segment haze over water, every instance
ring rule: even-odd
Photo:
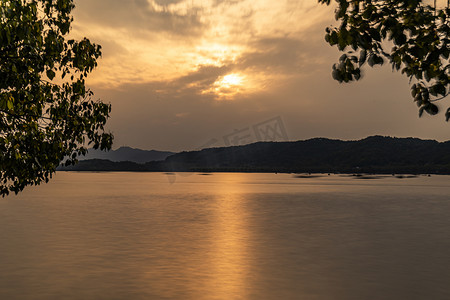
[[[315,178],[295,178],[289,174],[260,174],[216,173],[212,175],[147,173],[58,173],[49,184],[25,190],[22,194],[0,200],[0,299],[356,299],[450,299],[450,261],[448,250],[450,246],[450,210],[448,176],[440,176],[399,179],[392,177],[373,180],[366,180],[334,175]]]

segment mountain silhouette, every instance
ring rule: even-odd
[[[169,156],[175,154],[172,152],[164,151],[148,150],[144,150],[128,147],[121,147],[116,150],[104,151],[93,149],[89,149],[85,157],[80,157],[80,160],[101,159],[105,160],[109,160],[113,162],[128,161],[138,163],[143,163],[151,161],[157,161],[166,159]]]
[[[450,142],[439,142],[432,140],[423,140],[416,138],[400,138],[377,136],[372,136],[361,140],[353,141],[346,141],[323,138],[316,138],[302,141],[288,142],[260,142],[247,145],[204,149],[199,151],[182,152],[169,156],[162,161],[153,161],[128,167],[111,164],[108,168],[118,171],[152,171],[175,172],[191,171],[206,172],[263,172],[328,173],[332,172],[339,173],[421,173],[450,174]],[[87,170],[86,166],[90,165],[89,169],[93,170],[98,161],[85,161],[81,164],[71,167],[65,170]]]

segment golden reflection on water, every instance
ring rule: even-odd
[[[211,290],[215,290],[217,299],[246,299],[248,291],[249,267],[250,247],[249,243],[250,227],[248,221],[248,213],[246,210],[245,185],[240,184],[242,174],[237,174],[230,181],[221,184],[216,192],[216,199],[215,211],[213,212],[214,220],[212,224],[212,239],[211,250],[212,255],[209,262],[213,275],[210,282]]]
[[[222,182],[211,185],[206,194],[196,200],[191,198],[188,191],[185,197],[168,199],[159,202],[157,206],[147,207],[148,211],[152,211],[151,220],[152,224],[162,224],[162,226],[154,228],[154,237],[147,237],[144,243],[148,246],[152,246],[152,238],[156,240],[156,247],[149,247],[147,255],[143,263],[142,282],[151,290],[158,291],[158,297],[173,299],[248,299],[251,262],[250,257],[250,237],[252,228],[248,222],[248,217],[246,193],[246,185],[241,184],[246,178],[239,174]]]

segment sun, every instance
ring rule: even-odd
[[[241,92],[244,84],[244,77],[241,75],[236,73],[232,73],[220,77],[214,82],[213,87],[210,91],[217,95],[218,98],[223,99],[232,99],[236,95]]]
[[[248,88],[249,82],[247,76],[241,73],[231,73],[221,76],[219,76],[213,84],[209,88],[202,91],[202,94],[211,94],[215,95],[216,100],[235,100],[237,95],[241,95],[248,92]]]
[[[224,76],[223,76],[220,80],[216,82],[217,85],[225,88],[230,88],[234,86],[238,86],[242,84],[243,78],[243,77],[237,74],[229,74]]]

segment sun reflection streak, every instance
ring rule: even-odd
[[[235,299],[239,298],[246,299],[247,297],[250,275],[249,261],[250,257],[250,225],[248,222],[248,213],[246,209],[246,204],[245,193],[239,179],[234,177],[232,182],[224,182],[219,188],[216,206],[214,213],[213,235],[214,237],[211,249],[212,254],[210,263],[212,272],[211,283],[216,289],[216,295],[217,299]]]

